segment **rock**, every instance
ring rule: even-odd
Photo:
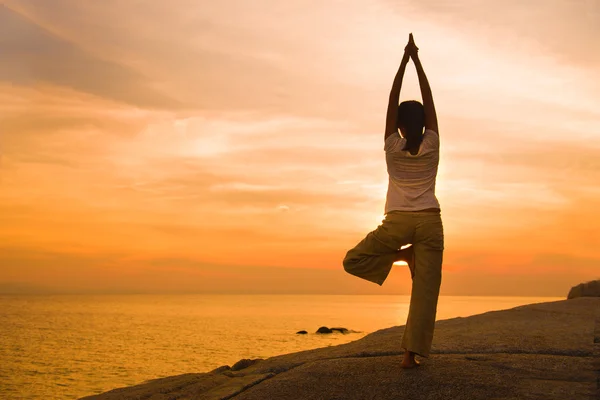
[[[580,297],[600,297],[600,280],[594,280],[574,286],[568,293],[567,299],[572,299]]]
[[[262,359],[242,359],[237,362],[231,367],[231,371],[238,371],[246,368],[260,361],[262,361]]]
[[[223,365],[225,366],[221,366],[209,372],[212,373],[219,373],[230,370],[232,368],[228,365]]]
[[[272,357],[248,366],[240,371],[226,371],[219,373],[189,374],[152,380],[136,386],[119,389],[86,398],[90,400],[181,399],[287,400],[303,399],[308,400],[337,399],[358,400],[374,398],[381,400],[477,400],[481,399],[532,400],[598,399],[597,380],[600,376],[597,339],[600,334],[600,297],[586,297],[575,299],[529,305],[462,318],[437,321],[431,357],[422,360],[422,366],[416,370],[401,370],[403,351],[400,345],[405,326],[383,329],[350,343]]]
[[[349,330],[347,328],[339,327],[333,327],[332,326],[331,331],[336,331],[345,334],[349,333]]]
[[[329,333],[337,332],[345,334],[350,333],[350,332],[347,328],[339,327],[334,327],[330,328],[323,326],[316,331],[316,333],[323,334],[331,334]]]
[[[300,334],[305,335],[303,334],[307,334],[309,333],[305,330],[301,330],[301,331],[296,332],[296,334]]]

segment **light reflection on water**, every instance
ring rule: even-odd
[[[313,295],[169,295],[71,296],[0,296],[0,398],[19,399],[76,398],[160,377],[193,372],[204,372],[226,364],[230,365],[242,358],[263,358],[286,353],[350,342],[379,329],[405,324],[408,308],[409,296]],[[441,296],[438,308],[438,319],[465,316],[539,302],[559,300],[561,298]],[[312,334],[322,325],[346,327],[361,333],[324,335]],[[308,330],[310,335],[295,335],[298,330]]]

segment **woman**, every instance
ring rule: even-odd
[[[394,262],[403,261],[408,263],[412,279],[412,289],[409,313],[401,344],[405,351],[401,367],[410,368],[420,365],[414,355],[428,357],[432,343],[435,319],[440,286],[444,239],[439,203],[435,195],[435,185],[439,160],[439,140],[437,119],[430,87],[418,56],[418,50],[410,33],[401,64],[395,77],[389,98],[384,139],[384,147],[389,178],[384,219],[379,227],[369,234],[355,247],[348,252],[343,262],[345,270],[349,273],[372,282],[382,285],[389,273]],[[413,60],[417,71],[423,103],[407,101],[398,105],[403,76],[409,59]]]

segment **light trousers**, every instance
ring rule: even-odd
[[[440,212],[418,212],[390,211],[385,217],[381,225],[371,232],[352,249],[348,251],[343,262],[344,269],[351,274],[380,285],[386,280],[394,262],[398,260],[398,251],[403,246],[412,244],[415,257],[415,262],[409,313],[402,340],[402,348],[425,357],[429,356],[432,342],[441,280],[441,273],[444,245],[444,235]]]

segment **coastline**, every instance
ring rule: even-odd
[[[192,373],[153,380],[136,385],[82,398],[88,400],[137,399],[141,398],[166,399],[309,399],[360,399],[367,398],[390,399],[464,399],[494,398],[503,399],[587,399],[598,394],[597,380],[600,376],[600,298],[586,297],[576,299],[534,304],[462,318],[457,318],[437,321],[432,355],[415,371],[406,371],[399,368],[402,351],[399,346],[404,326],[383,329],[350,343],[277,356],[254,362],[240,362],[232,367],[224,366],[208,373]]]

